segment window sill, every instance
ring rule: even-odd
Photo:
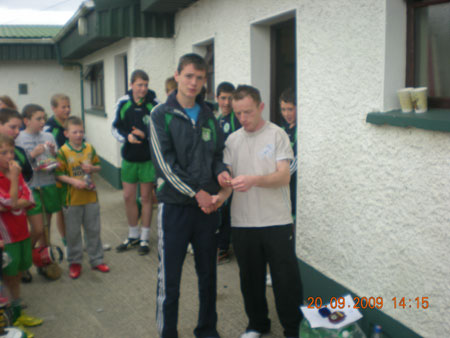
[[[437,131],[450,132],[450,109],[430,109],[425,113],[416,114],[415,112],[409,113],[404,113],[400,110],[393,110],[385,113],[379,112],[375,112],[367,114],[366,122],[378,125],[388,124],[389,125],[401,127],[413,127],[428,130]]]
[[[92,108],[90,109],[85,109],[85,113],[92,115],[98,116],[101,117],[105,117],[106,119],[107,115],[106,112],[102,110],[96,109],[92,109]]]

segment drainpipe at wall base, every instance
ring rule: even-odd
[[[75,62],[63,62],[59,46],[56,42],[55,47],[57,59],[59,64],[64,67],[65,66],[75,66],[79,67],[80,71],[80,89],[81,109],[81,118],[85,127],[85,118],[84,97],[84,81],[83,70],[83,66],[81,63]]]

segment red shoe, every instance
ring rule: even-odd
[[[75,263],[74,263],[69,266],[69,274],[70,278],[75,279],[76,279],[80,276],[82,267],[81,264]]]
[[[101,272],[106,273],[110,271],[110,268],[104,263],[98,265],[92,268],[95,270],[97,270]]]

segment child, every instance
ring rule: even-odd
[[[34,169],[33,176],[29,184],[32,189],[33,197],[35,201],[35,207],[27,212],[32,231],[31,235],[33,249],[38,242],[42,247],[47,245],[44,235],[44,225],[43,210],[45,209],[47,215],[46,219],[50,225],[51,214],[61,210],[61,205],[56,186],[56,181],[53,172],[45,169],[45,166],[39,166],[47,161],[51,160],[51,156],[56,156],[56,144],[53,135],[42,131],[45,123],[45,114],[44,110],[41,106],[34,104],[30,104],[25,106],[22,113],[26,129],[20,132],[16,140],[19,146],[24,148]]]
[[[60,149],[58,153],[59,167],[56,171],[57,179],[64,183],[65,199],[64,206],[64,218],[66,222],[67,258],[69,264],[69,275],[73,280],[80,276],[83,250],[81,230],[83,224],[86,243],[86,248],[92,268],[102,272],[109,272],[109,268],[103,261],[103,250],[100,235],[100,212],[97,195],[90,174],[100,171],[100,161],[93,146],[83,141],[84,135],[83,121],[74,115],[67,119],[65,134],[68,140]]]
[[[52,96],[50,102],[54,115],[48,119],[43,130],[50,133],[54,136],[58,148],[61,148],[67,140],[64,133],[64,127],[65,123],[71,112],[70,99],[67,95],[58,93]],[[57,227],[62,239],[64,245],[66,245],[65,232],[65,226],[64,219],[62,211],[56,212]],[[57,181],[57,186],[61,199],[62,197],[61,185]]]
[[[281,113],[285,121],[285,125],[283,128],[289,136],[291,147],[294,153],[294,159],[290,165],[290,193],[293,219],[295,224],[296,215],[297,179],[297,137],[296,118],[297,114],[296,105],[296,99],[295,92],[291,88],[287,88],[289,89],[284,90],[280,96],[280,101]]]
[[[22,123],[22,116],[15,110],[8,108],[0,109],[0,134],[8,136],[15,140],[19,134]],[[22,174],[26,182],[29,182],[31,179],[33,174],[33,170],[29,161],[27,157],[24,149],[16,145],[15,148],[15,159],[20,165],[22,169]]]
[[[157,103],[155,93],[148,89],[149,76],[142,70],[135,70],[131,75],[131,90],[123,97],[119,99],[116,108],[116,118],[113,124],[113,135],[119,142],[124,143],[122,150],[122,167],[121,174],[127,219],[129,227],[128,236],[126,240],[116,248],[117,252],[122,252],[139,245],[138,253],[143,256],[150,252],[149,237],[152,212],[152,199],[153,183],[155,179],[155,169],[150,157],[149,138],[149,128],[150,112]],[[140,234],[138,224],[138,206],[136,201],[137,185],[140,184],[141,202],[142,206],[141,213],[142,228]]]
[[[30,190],[25,183],[21,174],[21,169],[18,163],[14,161],[14,140],[4,135],[0,135],[0,240],[5,243],[4,249],[11,258],[11,262],[3,271],[3,280],[11,295],[12,301],[12,313],[14,325],[23,328],[23,326],[36,326],[42,324],[43,320],[25,315],[21,310],[20,301],[20,284],[21,272],[30,268],[31,264],[31,245],[26,216],[24,209],[33,205],[33,199]],[[27,336],[33,336],[29,332]]]

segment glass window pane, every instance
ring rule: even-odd
[[[449,20],[450,16],[450,2],[425,7],[417,8],[415,14],[415,87],[419,87],[423,86],[428,87],[428,92],[430,97],[450,97],[450,24]]]

